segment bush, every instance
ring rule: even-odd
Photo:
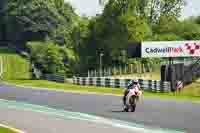
[[[47,42],[30,42],[27,44],[29,51],[30,49],[31,60],[35,65],[36,67],[42,71],[42,73],[55,74],[64,74],[71,75],[72,71],[72,65],[71,65],[74,59],[72,55],[74,53],[70,52],[65,52],[70,50],[67,50],[67,48],[62,48],[55,44],[49,41]]]

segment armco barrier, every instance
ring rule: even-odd
[[[47,74],[43,75],[43,79],[50,81],[53,81],[63,83],[65,82],[65,76],[60,75],[56,75]]]
[[[94,86],[108,87],[117,88],[124,88],[126,87],[128,83],[131,79],[117,79],[109,78],[91,77],[74,77],[73,80],[73,84],[81,85]],[[140,79],[139,82],[142,89],[147,91],[156,92],[170,92],[170,83],[168,82],[163,82],[156,80],[144,80]]]

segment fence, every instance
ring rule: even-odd
[[[152,71],[156,69],[154,68],[158,68],[159,70],[159,65],[155,64],[157,65],[152,65],[152,66],[148,64],[139,64],[139,63],[136,65],[131,64],[129,65],[121,65],[113,67],[104,68],[97,70],[88,70],[87,74],[87,76],[85,72],[84,76],[93,77],[103,77],[101,76],[105,77],[117,75],[127,75],[135,73],[139,73],[141,74],[147,72],[154,72]]]
[[[43,79],[50,81],[56,81],[54,82],[64,83],[65,81],[65,76],[61,75],[57,75],[45,74],[44,76],[43,74]]]
[[[95,86],[104,87],[122,88],[124,88],[126,87],[128,83],[131,79],[115,79],[109,78],[91,77],[74,77],[73,79],[73,83],[79,85]],[[140,79],[139,82],[141,86],[142,89],[147,91],[156,92],[169,92],[171,91],[170,84],[169,82],[163,82],[155,80],[144,80]]]

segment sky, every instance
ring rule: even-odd
[[[101,7],[98,4],[98,0],[67,0],[65,1],[70,1],[70,2],[74,8],[75,8],[77,13],[81,15],[92,16],[94,16],[101,11]],[[185,18],[191,16],[195,16],[200,15],[200,9],[199,4],[200,6],[200,0],[186,0],[187,4],[185,8],[183,10],[182,14],[182,18]]]

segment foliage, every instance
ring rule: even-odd
[[[148,20],[150,25],[157,23],[158,20],[159,22],[160,17],[165,16],[173,16],[177,18],[180,17],[182,9],[185,4],[185,1],[183,0],[143,0],[140,2],[143,2],[145,7],[143,7],[144,13]]]
[[[32,62],[36,64],[45,73],[63,73],[67,74],[76,73],[84,73],[89,69],[99,69],[100,61],[100,53],[103,53],[102,62],[104,67],[112,66],[122,64],[131,64],[130,60],[127,59],[123,51],[126,49],[128,44],[143,41],[161,41],[165,40],[169,41],[174,40],[199,40],[200,36],[200,17],[194,17],[183,20],[179,19],[181,11],[185,3],[184,0],[99,0],[102,6],[104,6],[103,13],[94,17],[90,18],[78,16],[71,5],[63,0],[8,0],[10,1],[2,0],[0,2],[0,22],[1,26],[0,39],[4,37],[18,47],[22,48],[26,48],[26,43],[31,42],[28,46],[32,56]],[[144,64],[150,66],[156,62],[151,59],[144,59],[142,60],[135,60],[133,64]]]
[[[180,31],[176,33],[178,34],[186,40],[199,40],[200,36],[200,25],[192,21],[185,20],[187,21],[183,21],[180,26],[179,29],[180,30],[176,29],[178,30],[176,31]]]
[[[8,39],[16,43],[16,42],[20,43],[17,45],[22,45],[24,44],[28,41],[44,41],[47,36],[49,37],[55,42],[61,45],[72,45],[71,43],[70,32],[71,34],[73,28],[72,23],[75,16],[73,10],[69,4],[64,2],[64,0],[28,0],[30,1],[22,0],[9,0],[7,6],[7,14],[8,18],[7,23],[7,31],[9,31],[7,35]]]
[[[6,38],[10,41],[15,45],[20,48],[25,48],[26,46],[25,44],[30,41],[37,41],[28,46],[31,50],[32,58],[34,63],[38,65],[38,67],[42,69],[43,72],[52,73],[64,73],[68,72],[70,73],[75,70],[72,69],[75,64],[78,58],[75,52],[75,47],[72,32],[73,34],[74,28],[74,22],[77,21],[78,16],[74,12],[74,10],[71,5],[63,0],[32,0],[28,1],[24,0],[12,0],[8,1],[1,1],[1,5],[0,10],[3,15],[2,22],[7,24],[6,28],[6,32],[2,32],[1,34],[6,33]],[[68,55],[70,61],[68,62]],[[62,63],[66,61],[67,63]]]
[[[34,63],[36,67],[40,69],[43,73],[56,74],[67,74],[68,71],[68,75],[73,70],[71,64],[69,63],[74,62],[75,62],[76,59],[72,50],[63,48],[62,46],[62,48],[52,42],[30,42],[27,44],[31,54],[31,59]]]
[[[96,61],[95,65],[99,64],[99,58],[100,52],[103,52],[105,57],[103,57],[104,65],[110,65],[114,63],[112,62],[118,63],[122,61],[120,58],[122,58],[122,50],[126,48],[128,43],[131,42],[138,42],[143,40],[146,36],[151,34],[151,31],[148,25],[145,20],[146,19],[142,19],[142,16],[137,16],[131,13],[137,8],[136,5],[137,1],[135,0],[122,0],[114,1],[110,0],[106,4],[102,15],[92,18],[88,26],[89,28],[89,36],[86,43],[84,48],[86,49],[93,48],[94,51],[91,53],[83,53],[82,56],[87,56],[84,58],[88,58],[90,56],[94,56],[94,60]],[[105,58],[108,57],[110,58]]]

